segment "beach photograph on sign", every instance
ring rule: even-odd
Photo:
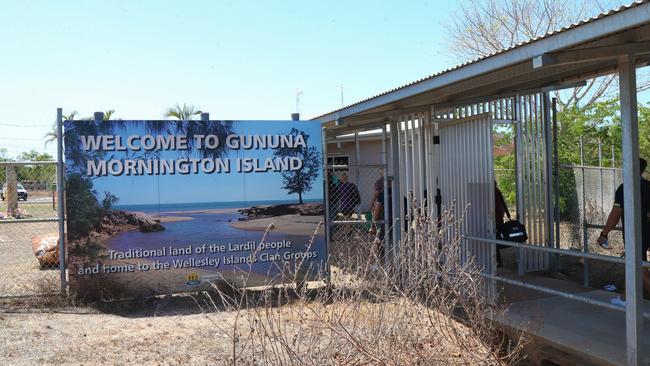
[[[322,279],[326,273],[327,253],[324,232],[321,127],[318,122],[266,121],[65,121],[65,130],[67,235],[69,240],[70,286],[77,293],[108,297],[137,296],[203,290],[220,283],[248,287]]]

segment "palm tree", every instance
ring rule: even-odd
[[[114,109],[112,109],[104,111],[104,115],[103,120],[106,121],[111,120],[111,118],[115,111]]]
[[[192,105],[183,104],[182,106],[177,103],[173,107],[169,107],[165,112],[163,116],[167,118],[173,118],[184,121],[188,120],[192,120],[195,116],[200,115],[202,112]]]
[[[188,150],[179,152],[182,156],[188,156],[194,153],[205,158],[211,157],[212,158],[222,157],[226,155],[228,150],[224,144],[220,144],[217,148],[211,149],[195,149],[194,140],[195,135],[217,135],[220,141],[225,140],[227,136],[233,133],[232,121],[204,121],[199,123],[190,121],[202,113],[195,106],[186,104],[180,105],[178,103],[172,107],[168,108],[164,114],[165,118],[173,118],[176,120],[162,121],[146,121],[146,131],[151,134],[176,135],[183,135],[187,137]]]
[[[57,126],[56,122],[55,122],[52,127],[52,128],[49,132],[44,135],[45,141],[45,147],[47,147],[48,143],[53,142],[57,140]],[[71,121],[75,119],[78,114],[78,112],[77,111],[73,111],[67,115],[63,115],[63,120],[66,121]],[[112,114],[113,110],[110,110],[111,114]]]

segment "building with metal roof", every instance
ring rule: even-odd
[[[533,306],[579,312],[574,314],[545,314],[545,324],[539,332],[565,356],[567,352],[582,353],[574,359],[577,364],[650,364],[648,328],[643,325],[650,308],[643,302],[642,269],[650,264],[641,260],[640,188],[636,69],[647,65],[650,60],[650,1],[644,0],[599,15],[441,72],[315,117],[323,123],[329,164],[328,179],[336,174],[341,166],[360,177],[378,167],[387,173],[383,176],[373,173],[372,177],[383,180],[384,199],[395,228],[384,233],[389,250],[398,250],[401,237],[409,234],[410,212],[417,209],[437,218],[450,205],[468,208],[462,239],[466,241],[467,253],[482,265],[484,277],[497,292],[496,282],[553,295],[543,300],[525,299],[512,307],[520,311],[503,321],[508,324]],[[587,79],[618,73],[622,128],[624,205],[625,221],[625,259],[586,252],[568,251],[559,245],[557,188],[557,155],[554,151],[557,131],[556,112],[550,92],[584,85]],[[509,243],[495,239],[494,204],[493,127],[496,123],[511,126],[514,132],[514,147],[516,154],[516,217],[528,227],[529,239],[525,244]],[[556,255],[625,264],[626,308],[611,305],[599,291],[568,290],[566,286],[530,280],[526,274],[549,270]],[[506,276],[496,269],[496,245],[507,245],[517,248],[517,274]],[[372,144],[373,163],[364,165],[363,143]],[[351,224],[330,217],[328,227]],[[562,361],[562,356],[555,356],[549,351],[548,362]]]

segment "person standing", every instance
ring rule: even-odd
[[[345,217],[349,217],[353,213],[355,208],[360,204],[360,194],[355,184],[348,181],[348,177],[347,173],[343,173],[340,178],[340,182],[337,189],[337,194],[339,205],[339,212],[343,214]]]
[[[641,217],[642,230],[641,243],[637,243],[642,247],[642,260],[647,262],[647,251],[650,247],[650,183],[641,176],[641,206],[641,212],[638,213]],[[604,228],[597,239],[597,243],[603,247],[608,248],[608,233],[618,224],[619,220],[624,221],[623,215],[624,211],[623,202],[624,192],[623,183],[617,189],[615,193],[615,197],[613,206],[609,214]],[[650,273],[647,268],[642,268],[643,287],[646,292],[650,293]],[[625,290],[620,296],[613,298],[609,301],[614,305],[625,307]],[[641,158],[639,163],[641,175],[645,171],[647,164],[646,160]],[[625,240],[625,234],[623,231],[623,239]]]
[[[376,234],[378,230],[377,225],[374,221],[383,219],[384,207],[385,207],[384,200],[384,173],[383,169],[379,169],[379,178],[375,181],[374,186],[374,190],[370,205],[370,211],[372,214],[373,223],[369,231],[372,234]],[[391,199],[391,195],[390,187],[389,185],[389,192],[388,190],[389,200]]]

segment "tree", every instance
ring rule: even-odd
[[[104,192],[104,197],[102,201],[102,208],[106,214],[107,213],[110,212],[115,204],[119,202],[119,198],[115,195],[107,191]]]
[[[604,10],[621,4],[621,0],[604,0],[600,2],[591,0],[558,1],[550,0],[469,0],[461,3],[459,10],[445,26],[448,32],[447,40],[449,50],[462,62],[482,57],[517,45],[522,42],[542,36],[548,33],[592,16]],[[560,107],[578,105],[589,105],[607,95],[609,88],[615,79],[615,74],[589,80],[586,86],[573,89],[569,92],[555,93],[560,102]]]
[[[274,156],[282,158],[293,157],[300,159],[302,162],[302,166],[299,170],[291,171],[285,171],[281,172],[283,179],[283,189],[287,190],[289,194],[298,194],[299,202],[301,205],[303,202],[302,193],[310,191],[314,182],[318,176],[321,162],[321,157],[315,146],[308,146],[309,135],[293,127],[289,134],[295,136],[302,135],[305,142],[305,147],[287,147],[281,148],[275,151]]]
[[[51,128],[53,129],[44,135],[45,141],[45,147],[47,147],[48,143],[57,141],[57,126],[56,121]],[[112,117],[115,112],[115,109],[110,109],[103,112],[103,121],[109,121]],[[74,121],[78,114],[76,110],[67,115],[63,115],[63,121]],[[93,120],[94,118],[87,117],[80,120]]]
[[[48,164],[46,165],[32,165],[22,166],[17,169],[18,180],[24,184],[29,184],[30,189],[39,190],[46,190],[56,182],[56,168],[55,164]],[[20,153],[17,157],[17,161],[49,161],[51,162],[55,160],[53,156],[47,153],[40,153],[35,150],[31,150],[29,151]]]
[[[163,115],[164,117],[169,118],[174,118],[180,120],[191,120],[202,113],[201,111],[197,109],[192,105],[183,104],[182,106],[177,103],[172,107],[168,108]]]
[[[72,240],[87,236],[91,230],[99,228],[103,216],[103,212],[96,197],[96,193],[93,189],[92,181],[80,174],[74,173],[68,173],[66,179],[66,202],[68,214],[67,219],[68,234]]]
[[[48,143],[57,141],[57,124],[58,123],[54,122],[52,128],[49,132],[44,135],[45,141],[45,147],[47,147]],[[66,120],[71,121],[75,119],[78,114],[78,111],[74,111],[67,115],[63,115],[63,120],[66,121]]]
[[[102,121],[96,123],[93,118],[88,117],[80,119],[89,122],[70,125],[64,132],[64,141],[66,145],[66,157],[72,160],[75,164],[67,165],[68,169],[81,169],[87,160],[96,160],[104,156],[106,152],[100,151],[82,151],[78,142],[80,135],[111,135],[117,130],[125,127],[123,120],[111,120],[115,110],[111,109],[104,112]],[[67,116],[64,116],[64,120],[73,121],[77,113],[76,111]],[[56,140],[56,131],[53,135]],[[109,121],[111,123],[102,123]]]

